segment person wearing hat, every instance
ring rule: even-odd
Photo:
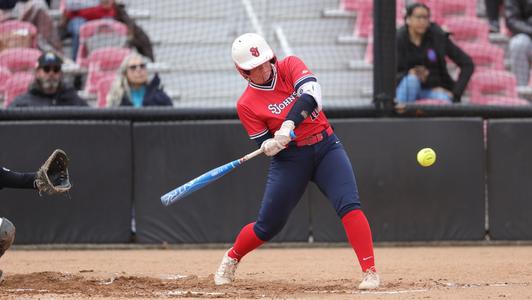
[[[30,85],[27,93],[17,96],[8,107],[53,106],[88,106],[87,102],[78,95],[75,89],[65,86],[63,80],[62,66],[63,62],[61,58],[52,52],[46,52],[39,57],[35,71],[35,77],[33,81]]]

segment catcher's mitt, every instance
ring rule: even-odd
[[[68,166],[69,160],[64,150],[56,149],[39,169],[36,176],[35,184],[40,194],[45,193],[50,195],[67,192],[71,187],[68,170]]]

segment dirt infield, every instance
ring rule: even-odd
[[[0,261],[0,267],[6,275],[4,282],[0,285],[0,299],[138,299],[215,298],[248,299],[264,298],[335,299],[532,299],[532,246],[479,246],[475,247],[380,247],[376,249],[377,265],[384,285],[376,291],[362,292],[355,290],[361,275],[353,251],[349,248],[300,248],[284,249],[270,248],[257,250],[245,258],[239,267],[235,284],[231,286],[218,287],[213,284],[212,277],[225,250],[71,250],[67,251],[51,250],[9,250]]]

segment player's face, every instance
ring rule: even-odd
[[[148,80],[148,75],[145,62],[139,57],[134,57],[129,60],[126,73],[128,81],[132,86],[139,86],[145,84]]]
[[[248,76],[251,81],[256,84],[264,84],[268,82],[271,79],[272,69],[271,63],[268,61],[249,71],[249,75]]]
[[[425,8],[421,7],[417,7],[417,9],[416,7],[409,18],[408,16],[407,22],[409,26],[416,34],[423,35],[426,31],[428,27],[430,24],[430,13]]]

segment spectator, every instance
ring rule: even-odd
[[[128,29],[128,47],[135,48],[137,52],[144,56],[148,57],[151,61],[155,61],[152,44],[148,36],[141,27],[137,25],[135,21],[129,16],[125,8],[125,4],[118,3],[117,4],[115,0],[115,7],[116,13],[115,20],[120,22],[126,25]]]
[[[27,93],[17,96],[9,106],[10,107],[48,106],[88,106],[87,102],[78,96],[77,92],[74,89],[65,87],[62,81],[63,75],[61,68],[63,60],[52,52],[47,52],[39,57],[35,73],[35,79],[31,84]]]
[[[48,5],[42,0],[19,0],[14,10],[15,14],[19,20],[33,24],[37,28],[38,32],[37,44],[39,49],[44,52],[51,51],[60,56],[63,57],[63,48],[61,40],[58,33],[58,29],[55,25],[52,19],[48,13]]]
[[[410,102],[420,99],[437,99],[451,102],[459,102],[474,69],[472,59],[449,39],[449,33],[445,32],[437,24],[430,22],[430,9],[423,3],[413,3],[406,8],[405,25],[398,29],[397,33],[398,65],[396,99],[398,103]],[[452,79],[447,70],[446,57],[448,57],[460,67],[460,74],[456,82]]]
[[[503,0],[484,0],[488,19],[489,27],[489,31],[493,33],[498,33],[500,30],[499,17],[499,13],[502,3],[503,5]]]
[[[128,106],[140,107],[147,106],[172,106],[173,104],[171,99],[163,90],[161,86],[159,77],[156,73],[150,82],[148,78],[147,65],[149,59],[134,52],[126,57],[122,63],[115,79],[107,96],[106,102],[107,107]]]
[[[70,33],[72,37],[72,59],[75,60],[76,58],[79,46],[79,34],[81,26],[88,21],[104,18],[114,18],[116,14],[114,3],[114,0],[66,0],[64,19],[68,33]]]
[[[525,86],[529,84],[530,60],[532,57],[532,1],[524,0],[505,0],[505,11],[506,23],[513,36],[512,37],[509,44],[509,48],[511,64],[511,70],[516,76],[518,86]]]

